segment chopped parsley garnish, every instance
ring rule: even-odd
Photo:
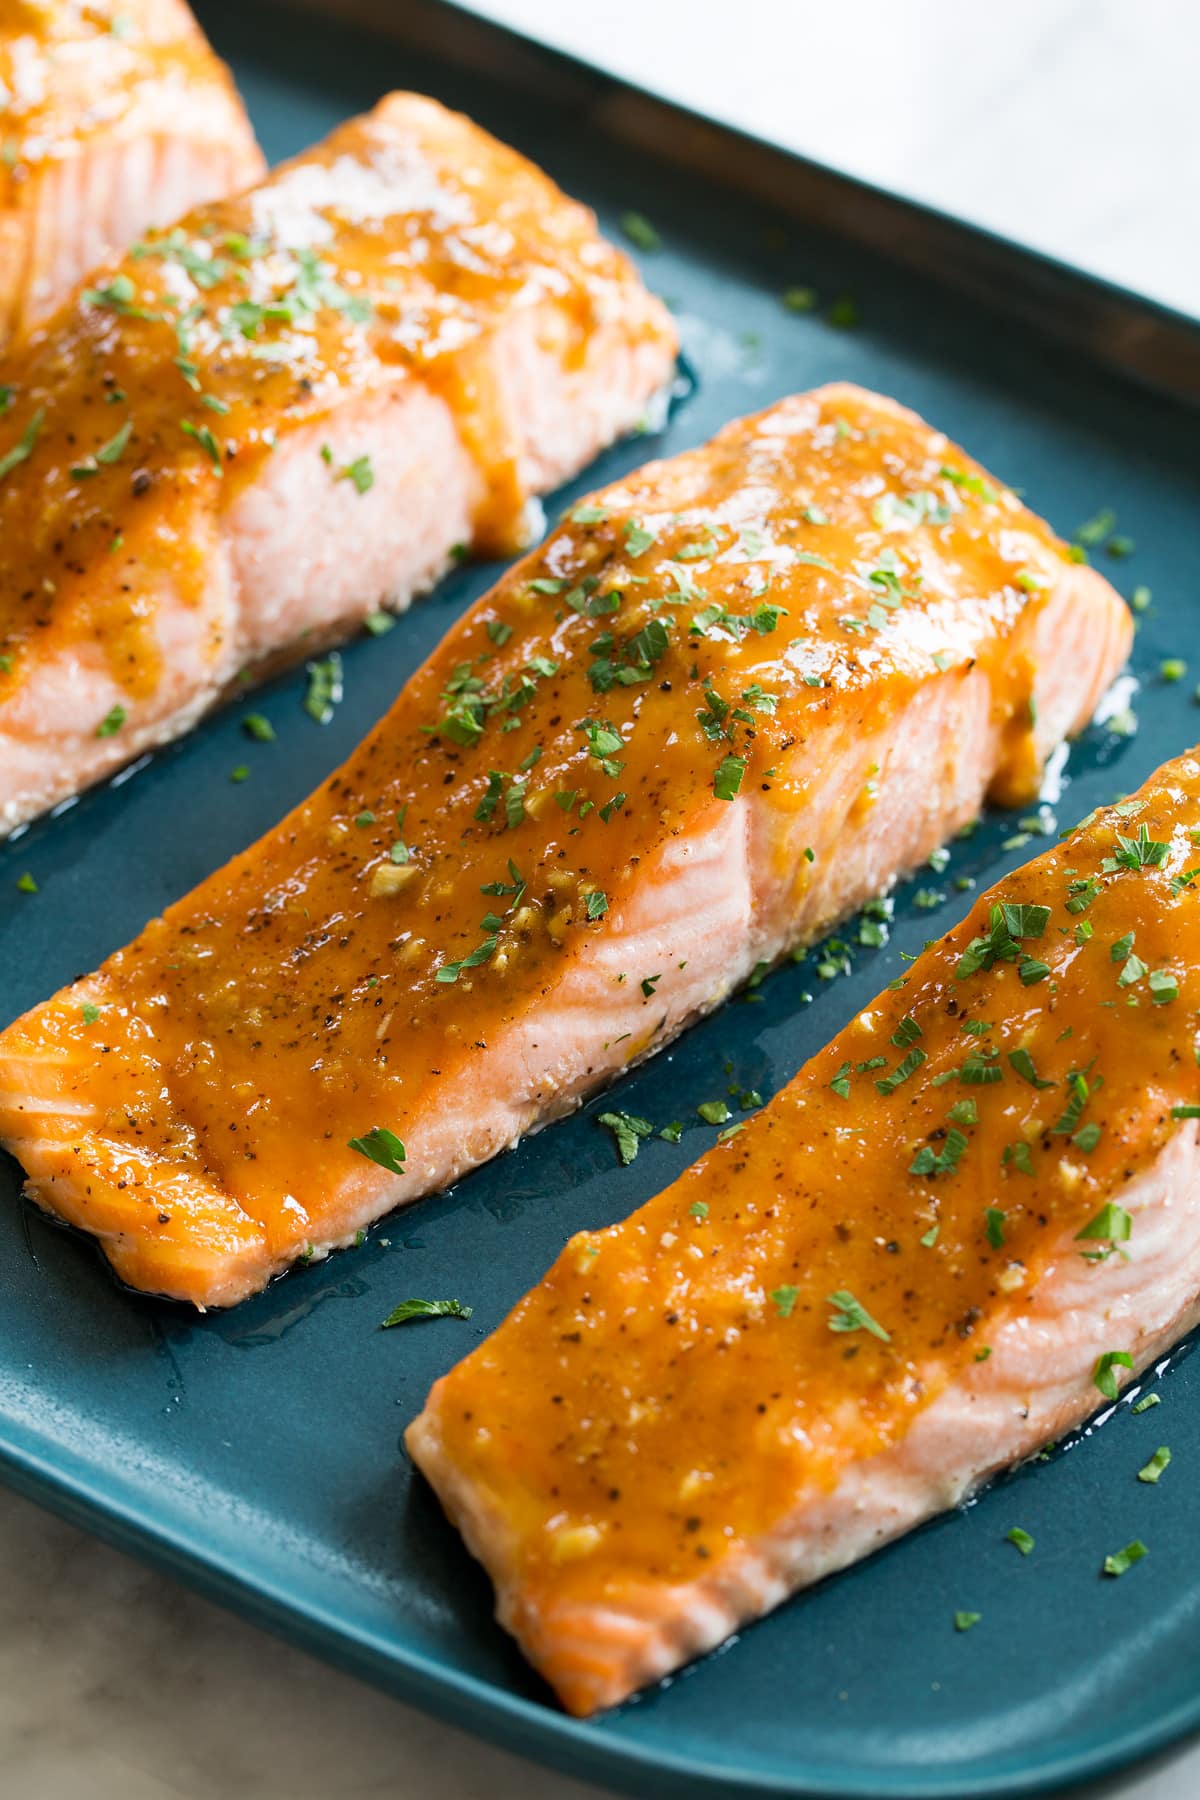
[[[1087,547],[1094,548],[1103,542],[1112,532],[1117,522],[1116,511],[1106,506],[1078,527],[1075,536],[1077,541]]]
[[[1005,1535],[1006,1541],[1014,1545],[1023,1556],[1029,1555],[1035,1547],[1035,1540],[1030,1534],[1020,1527],[1013,1527]]]
[[[1136,1414],[1140,1414],[1161,1404],[1161,1396],[1156,1392],[1150,1392],[1137,1401],[1130,1410]]]
[[[1005,1242],[1005,1233],[1006,1213],[1002,1208],[988,1207],[985,1211],[985,1229],[989,1244],[995,1249],[1002,1248]]]
[[[799,1294],[799,1290],[796,1286],[788,1285],[782,1285],[771,1292],[770,1297],[774,1303],[779,1317],[786,1319],[790,1317]]]
[[[740,643],[751,631],[760,636],[767,636],[776,629],[780,618],[786,615],[786,609],[763,602],[750,614],[732,614],[720,603],[709,604],[693,616],[689,628],[691,633],[708,637],[716,636]]]
[[[642,214],[631,210],[623,213],[620,218],[620,228],[628,240],[637,248],[646,253],[652,253],[660,250],[662,241],[658,231]]]
[[[376,609],[366,615],[363,621],[364,627],[370,636],[379,637],[387,634],[395,627],[397,620],[394,614],[382,609]]]
[[[1132,1215],[1116,1202],[1109,1202],[1075,1234],[1075,1242],[1095,1242],[1108,1244],[1108,1250],[1093,1250],[1080,1252],[1087,1260],[1096,1261],[1108,1260],[1117,1245],[1129,1241],[1132,1233]]]
[[[1117,832],[1117,850],[1114,856],[1104,858],[1101,866],[1105,873],[1111,873],[1120,868],[1137,869],[1160,866],[1168,853],[1169,845],[1165,842],[1151,839],[1147,825],[1143,822],[1139,827],[1136,837],[1130,838]]]
[[[1178,998],[1178,983],[1174,974],[1166,970],[1150,971],[1148,981],[1152,1002],[1157,1005],[1170,1003]]]
[[[244,716],[241,722],[243,731],[255,741],[266,743],[275,741],[276,733],[271,721],[260,713],[251,713]]]
[[[619,1158],[624,1167],[635,1161],[642,1139],[652,1136],[654,1128],[649,1121],[625,1112],[606,1112],[597,1116],[597,1123],[613,1133]]]
[[[593,690],[599,693],[607,692],[617,685],[629,685],[648,682],[652,677],[655,666],[665,654],[669,645],[668,627],[661,619],[653,618],[623,643],[619,644],[613,631],[604,631],[591,647],[592,661],[587,671]]]
[[[365,494],[374,486],[375,476],[369,456],[363,454],[337,471],[336,479],[340,480],[345,479],[350,481],[361,496]]]
[[[77,478],[83,478],[97,474],[100,465],[113,465],[119,460],[127,445],[132,431],[132,421],[127,419],[118,432],[95,452],[94,456],[71,468],[71,475]]]
[[[979,476],[955,468],[949,465],[941,465],[940,475],[962,491],[970,494],[986,503],[994,503],[997,498],[995,491]]]
[[[1039,1077],[1030,1052],[1024,1048],[1019,1048],[1008,1053],[1008,1061],[1013,1070],[1033,1087],[1039,1089],[1048,1089],[1056,1086],[1055,1082]]]
[[[95,734],[96,738],[106,738],[117,734],[125,724],[128,716],[126,708],[122,705],[116,704],[109,711],[96,728]]]
[[[455,961],[448,961],[438,968],[435,974],[435,982],[443,986],[456,984],[463,971],[480,967],[494,955],[498,945],[498,934],[501,922],[490,912],[481,923],[481,929],[487,933],[483,940],[462,959]],[[484,892],[493,890],[485,887]]]
[[[1084,1107],[1088,1102],[1094,1090],[1089,1084],[1086,1074],[1081,1071],[1075,1071],[1069,1078],[1069,1098],[1066,1108],[1051,1128],[1052,1134],[1069,1136],[1075,1133]]]
[[[926,1061],[926,1053],[918,1046],[914,1046],[908,1052],[894,1070],[888,1076],[877,1079],[875,1085],[878,1092],[885,1096],[890,1095]]]
[[[970,1140],[956,1128],[952,1127],[946,1132],[941,1150],[936,1153],[930,1144],[921,1145],[909,1166],[909,1174],[934,1176],[945,1173],[953,1173],[967,1148]]]
[[[1172,1454],[1168,1446],[1160,1446],[1146,1464],[1138,1471],[1137,1478],[1140,1482],[1147,1484],[1157,1484],[1161,1476],[1172,1460]]]
[[[328,657],[307,664],[308,684],[304,707],[309,716],[320,725],[326,725],[332,720],[335,707],[343,697],[342,663],[338,652],[331,652]]]
[[[1022,1174],[1033,1177],[1034,1172],[1031,1147],[1025,1140],[1020,1139],[1006,1146],[1002,1154],[1002,1162],[1005,1167],[1014,1167]]]
[[[865,1330],[884,1342],[890,1342],[890,1335],[869,1313],[849,1290],[838,1290],[826,1297],[829,1305],[833,1307],[834,1311],[828,1322],[830,1330],[839,1333],[846,1333]]]
[[[585,905],[586,916],[589,921],[596,921],[600,919],[607,913],[609,903],[606,894],[601,890],[595,889],[586,896]]]
[[[603,773],[615,780],[625,765],[614,754],[625,747],[619,731],[607,724],[586,720],[580,722],[576,728],[584,733],[587,740],[589,753],[598,763]]]
[[[708,1218],[709,1204],[700,1200],[694,1200],[689,1207],[689,1215],[698,1222],[704,1222]]]
[[[714,773],[713,787],[716,797],[725,801],[732,801],[739,791],[747,766],[747,758],[730,753],[724,757]]]
[[[183,420],[180,425],[184,433],[194,439],[207,456],[218,476],[224,473],[222,453],[220,446],[211,429],[208,425],[198,426],[189,420]]]
[[[1122,1576],[1136,1563],[1143,1559],[1148,1553],[1146,1545],[1140,1540],[1134,1540],[1121,1550],[1105,1557],[1103,1568],[1104,1575],[1114,1577]]]
[[[38,408],[21,437],[0,459],[0,481],[4,480],[14,469],[32,456],[44,419],[44,408]]]
[[[37,894],[39,890],[38,884],[32,874],[25,871],[17,880],[15,885],[20,892],[32,895]]]
[[[979,1612],[961,1610],[954,1612],[954,1628],[956,1632],[962,1633],[971,1629],[981,1621],[982,1616]]]
[[[904,1015],[891,1035],[890,1041],[895,1047],[903,1049],[910,1045],[922,1036],[921,1027],[911,1015]]]
[[[1093,1375],[1094,1385],[1105,1399],[1112,1401],[1118,1397],[1118,1382],[1114,1371],[1117,1366],[1132,1370],[1133,1365],[1130,1353],[1125,1351],[1109,1351],[1101,1354],[1096,1363]]]
[[[723,1125],[730,1119],[730,1110],[725,1100],[718,1100],[702,1102],[697,1107],[698,1115],[707,1123],[713,1125]]]
[[[415,1320],[442,1317],[470,1319],[473,1309],[456,1299],[429,1300],[413,1298],[401,1302],[381,1324],[384,1330]]]
[[[1068,885],[1068,897],[1065,903],[1067,911],[1073,914],[1080,914],[1088,909],[1101,890],[1101,885],[1097,877],[1071,879]]]
[[[349,1140],[349,1148],[391,1173],[402,1174],[406,1156],[405,1147],[396,1135],[386,1128],[377,1127],[360,1137]]]
[[[988,932],[973,939],[964,950],[955,969],[955,979],[963,980],[980,971],[990,970],[997,961],[1015,961],[1020,954],[1019,943],[1024,940],[1041,938],[1050,916],[1050,909],[1046,906],[999,903],[991,906]],[[1027,986],[1050,973],[1045,964],[1025,956],[1020,971],[1021,979]]]
[[[81,1013],[84,1025],[89,1026],[97,1022],[101,1015],[101,1009],[93,1003],[87,1002],[81,1006]]]
[[[85,289],[82,295],[83,303],[89,306],[127,316],[153,320],[162,316],[134,302],[135,286],[130,276],[122,272],[116,275],[109,283],[102,287]]]

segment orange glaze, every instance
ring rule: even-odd
[[[217,70],[232,87],[192,16],[174,0],[0,0],[0,89],[5,103],[0,119],[4,155],[0,167],[0,205],[17,199],[22,185],[42,162],[72,155],[98,133],[107,132],[138,111],[146,91],[168,81],[182,89],[193,83],[212,81]]]
[[[153,692],[160,674],[146,595],[166,572],[183,600],[201,595],[204,557],[194,545],[180,560],[195,518],[194,496],[222,479],[221,506],[249,483],[282,436],[333,411],[348,390],[367,394],[407,373],[444,393],[490,485],[476,522],[476,545],[488,552],[509,552],[521,541],[525,493],[513,447],[496,423],[503,412],[488,387],[487,334],[512,311],[550,300],[572,317],[581,355],[592,325],[631,283],[628,260],[596,236],[592,213],[564,198],[542,172],[459,116],[406,96],[403,143],[389,127],[389,101],[275,173],[257,190],[200,208],[98,271],[77,302],[0,362],[0,389],[12,392],[0,426],[0,458],[26,447],[29,455],[0,480],[0,702],[20,681],[23,660],[89,640],[103,645],[113,674],[134,698]],[[661,329],[658,309],[647,309],[646,333]]]
[[[134,1206],[120,1236],[121,1272],[130,1282],[160,1286],[154,1199],[163,1161],[216,1187],[265,1230],[274,1267],[347,1230],[343,1201],[364,1167],[348,1139],[383,1125],[407,1141],[418,1169],[424,1130],[466,1071],[500,1082],[487,1053],[511,1023],[533,1016],[596,936],[615,934],[662,846],[699,838],[732,792],[756,790],[789,822],[820,793],[831,740],[855,742],[883,716],[903,717],[916,691],[986,664],[1009,752],[998,785],[1021,791],[1031,764],[1031,666],[1011,649],[1017,624],[1067,565],[1049,529],[914,416],[858,389],[833,388],[787,401],[681,458],[651,466],[581,507],[463,617],[347,764],[276,829],[149,926],[86,985],[101,1017],[89,1023],[71,989],[10,1030],[7,1047],[43,1043],[69,1072],[64,1093],[104,1123],[102,1143],[74,1142],[57,1178],[85,1196],[90,1173],[148,1156],[143,1218]],[[630,967],[627,992],[659,972],[618,1055],[622,1065],[654,1048],[675,972]],[[776,876],[783,918],[796,917],[811,867],[798,853]],[[869,742],[862,751],[856,807],[887,806]],[[25,1130],[18,1090],[0,1098],[6,1136]],[[593,1050],[603,1072],[610,1045]]]
[[[718,1563],[761,1540],[806,1501],[831,1491],[848,1465],[899,1443],[919,1413],[987,1349],[1004,1319],[1029,1308],[1052,1245],[1080,1230],[1158,1156],[1179,1125],[1171,1109],[1198,1103],[1199,897],[1178,879],[1200,871],[1200,763],[1190,757],[1164,767],[1135,801],[1102,810],[1058,847],[1003,881],[803,1069],[784,1091],[621,1225],[580,1233],[496,1333],[438,1384],[410,1442],[439,1445],[429,1472],[494,1526],[490,1558],[513,1630],[543,1648],[575,1606],[618,1609],[646,1585],[722,1579]],[[969,971],[1000,904],[1048,909],[1024,920],[1016,958]],[[836,1329],[843,1290],[888,1334]],[[549,1650],[542,1667],[570,1705],[586,1694]],[[889,1094],[877,1086],[918,1052],[921,1063]],[[1156,866],[1137,864],[1142,830],[1164,859]],[[930,1154],[950,1157],[953,1167],[919,1173]],[[1134,1327],[1114,1319],[1113,1350]],[[1078,1248],[1104,1256],[1108,1244],[1092,1237]]]

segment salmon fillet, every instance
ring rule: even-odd
[[[990,1476],[1077,1425],[1200,1320],[1197,1020],[1200,962],[1188,948],[1200,905],[1200,762],[1192,754],[1161,769],[1132,801],[1097,812],[1060,846],[1003,881],[803,1069],[771,1103],[622,1224],[575,1236],[544,1280],[473,1354],[437,1383],[406,1441],[497,1588],[499,1617],[573,1714],[610,1706],[713,1646],[790,1595],[961,1501]]]
[[[36,1202],[95,1235],[126,1282],[209,1306],[235,1303],[292,1262],[342,1245],[391,1208],[439,1189],[654,1051],[753,972],[880,890],[976,813],[986,793],[1028,798],[1051,745],[1085,720],[1128,649],[1126,608],[1097,573],[1071,563],[1049,529],[910,412],[852,387],[828,387],[726,428],[707,447],[649,467],[584,504],[459,621],[352,758],[274,831],[150,925],[131,946],[0,1035],[0,1137],[23,1164]]]
[[[47,318],[81,278],[112,246],[124,246],[143,230],[259,179],[265,166],[227,68],[217,60],[183,0],[0,0],[0,342]]]
[[[516,153],[428,99],[398,93],[247,193],[201,208],[102,267],[68,307],[0,362],[8,415],[0,421],[0,829],[11,828],[191,725],[238,678],[342,635],[380,607],[400,610],[469,547],[505,554],[528,540],[533,496],[560,483],[641,419],[674,370],[675,328],[626,258],[597,235],[595,219]]]

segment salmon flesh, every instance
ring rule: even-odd
[[[261,178],[265,165],[228,71],[216,57],[183,0],[0,0],[0,346],[45,320],[106,252],[204,202],[229,194]]]
[[[802,1588],[874,1551],[1080,1423],[1200,1321],[1199,1069],[1200,960],[1187,949],[1200,905],[1200,764],[1195,753],[1163,767],[1133,799],[1098,811],[1056,848],[1004,880],[870,1005],[768,1105],[622,1224],[573,1237],[546,1278],[475,1352],[438,1383],[407,1436],[410,1450],[497,1587],[499,1617],[574,1714],[610,1706],[713,1646]]]
[[[188,727],[236,682],[345,634],[381,608],[398,611],[471,548],[505,554],[529,540],[534,496],[574,474],[615,437],[639,424],[672,375],[677,340],[668,313],[646,291],[628,259],[599,237],[592,213],[563,196],[539,170],[463,118],[420,96],[396,94],[245,194],[200,208],[101,268],[65,309],[0,361],[0,832],[15,826]]]
[[[976,814],[985,796],[1027,801],[1050,749],[1085,721],[1128,651],[1126,607],[1097,572],[1072,562],[1050,530],[943,437],[893,402],[841,385],[792,398],[591,498],[464,615],[349,761],[281,825],[149,925],[137,941],[0,1035],[0,1137],[26,1168],[27,1190],[41,1206],[96,1236],[124,1281],[206,1306],[236,1303],[295,1261],[341,1246],[390,1209],[441,1188],[658,1049],[745,979],[883,889]]]

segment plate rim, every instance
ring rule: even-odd
[[[1200,1690],[1151,1721],[1129,1726],[1088,1750],[1067,1751],[1019,1771],[971,1774],[957,1764],[918,1779],[873,1770],[869,1785],[829,1768],[782,1778],[752,1766],[731,1766],[716,1772],[697,1759],[610,1736],[600,1727],[518,1695],[461,1669],[448,1668],[421,1651],[340,1619],[332,1610],[276,1583],[248,1561],[240,1561],[162,1518],[143,1520],[105,1481],[74,1474],[39,1453],[27,1431],[0,1409],[0,1479],[14,1491],[249,1620],[253,1624],[335,1665],[397,1699],[512,1752],[586,1781],[602,1781],[629,1795],[701,1796],[703,1800],[738,1800],[742,1796],[778,1800],[1019,1800],[1076,1789],[1166,1752],[1200,1727]],[[89,1465],[75,1452],[69,1453],[83,1470]]]

